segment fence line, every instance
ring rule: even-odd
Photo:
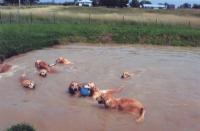
[[[74,23],[80,22],[87,21],[87,18],[78,18],[67,16],[59,15],[55,13],[48,14],[43,16],[35,15],[31,12],[28,14],[21,15],[20,13],[18,14],[13,13],[9,12],[10,13],[4,13],[0,11],[0,24],[37,24],[44,24],[42,23],[49,24],[56,24],[63,23],[76,22]],[[90,24],[93,22],[97,22],[95,21],[102,22],[124,22],[122,23],[129,22],[147,23],[159,24],[163,24],[176,25],[176,23],[169,23],[165,22],[161,22],[158,18],[154,18],[156,19],[152,21],[148,21],[146,22],[141,20],[141,21],[130,20],[129,16],[122,15],[122,20],[118,19],[114,20],[104,19],[92,18],[92,14],[90,12],[88,15],[88,23]],[[187,26],[189,27],[193,26],[192,25],[190,20],[188,20],[184,22],[182,24]],[[178,24],[180,25],[182,23],[177,23]]]

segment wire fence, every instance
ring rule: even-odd
[[[180,25],[189,26],[189,27],[193,26],[192,22],[189,20],[183,21],[176,23],[177,22],[172,23],[164,21],[164,22],[161,20],[157,18],[145,19],[143,21],[142,17],[140,20],[134,19],[132,19],[132,17],[124,15],[121,15],[120,17],[109,19],[111,18],[98,18],[94,15],[90,13],[85,15],[84,17],[80,17],[75,15],[73,16],[69,16],[57,13],[46,13],[43,15],[38,14],[30,12],[31,13],[25,13],[21,14],[18,12],[12,13],[14,12],[1,12],[0,10],[0,24],[51,24],[70,23],[90,23],[88,24],[95,23],[115,22],[126,23],[130,23],[134,22],[141,23],[161,24],[176,25]]]

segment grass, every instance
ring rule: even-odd
[[[115,13],[120,14],[137,14],[146,13],[163,14],[171,14],[179,16],[193,16],[200,17],[199,10],[197,9],[185,9],[167,10],[159,9],[155,10],[149,9],[131,8],[114,8],[96,7],[84,8],[76,6],[70,6],[64,7],[66,6],[61,6],[53,9],[55,10],[53,11],[66,11],[74,13],[84,13],[101,14],[111,14]]]
[[[22,124],[18,124],[14,125],[7,129],[7,131],[35,131],[35,129],[31,126],[27,124],[23,123]]]
[[[172,10],[149,10],[143,9],[125,8],[121,9],[117,8],[93,7],[91,8],[87,7],[65,6],[39,6],[38,8],[34,6],[33,8],[29,7],[28,8],[22,7],[20,11],[21,16],[25,16],[30,15],[31,12],[35,17],[46,18],[52,19],[52,15],[54,14],[58,20],[59,21],[58,17],[59,18],[67,18],[84,19],[88,19],[90,13],[91,15],[91,19],[95,20],[118,21],[122,21],[123,17],[125,17],[124,21],[135,22],[145,22],[154,23],[156,22],[165,24],[182,25],[188,25],[189,22],[191,26],[196,27],[200,27],[200,19],[199,10],[194,10],[192,9],[188,10],[184,9]],[[8,8],[7,6],[7,8],[3,8],[0,10],[2,15],[11,13],[16,16],[17,8],[13,7]],[[4,17],[1,18],[4,19]]]
[[[199,29],[181,26],[168,25],[158,24],[138,23],[134,22],[125,23],[119,22],[110,22],[104,23],[100,22],[88,23],[88,21],[83,21],[79,23],[70,22],[63,24],[4,24],[0,25],[0,56],[4,56],[6,58],[22,53],[32,50],[39,49],[57,44],[61,44],[77,42],[92,43],[114,43],[133,44],[137,43],[144,44],[167,45],[178,46],[200,46],[200,31]]]
[[[167,10],[148,10],[128,8],[121,9],[115,8],[96,7],[94,8],[68,6],[36,6],[32,7],[22,7],[20,10],[20,19],[18,19],[16,7],[6,7],[1,9],[0,16],[0,37],[0,57],[7,58],[15,55],[33,50],[58,44],[77,42],[92,43],[114,43],[133,44],[137,43],[142,44],[167,45],[178,46],[200,46],[200,18],[196,10],[173,10],[175,11]]]

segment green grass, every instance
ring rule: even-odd
[[[95,7],[88,7],[66,6],[42,6],[24,7],[22,6],[19,11],[20,15],[20,23],[27,23],[31,22],[31,18],[34,23],[49,23],[54,21],[54,17],[58,23],[62,23],[67,22],[71,19],[89,19],[89,15],[92,20],[111,21],[121,21],[123,20],[127,22],[137,22],[154,23],[158,23],[178,25],[183,25],[187,26],[189,25],[193,27],[200,27],[200,15],[199,10],[189,9],[166,10],[139,9],[131,8],[117,8]],[[11,6],[13,7],[0,8],[0,23],[14,23],[18,22],[18,10],[15,6]]]
[[[89,43],[108,43],[131,44],[148,44],[161,45],[184,46],[200,46],[200,30],[196,28],[186,27],[181,26],[154,24],[136,23],[132,22],[126,23],[118,22],[114,23],[110,22],[105,23],[101,22],[88,23],[88,21],[78,23],[71,22],[63,24],[20,24],[22,25],[14,24],[4,24],[0,25],[0,56],[9,57],[32,50],[39,49],[57,44],[78,42]]]

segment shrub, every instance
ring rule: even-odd
[[[7,131],[35,131],[35,129],[31,126],[27,124],[23,123],[19,124],[14,125],[7,129]]]

